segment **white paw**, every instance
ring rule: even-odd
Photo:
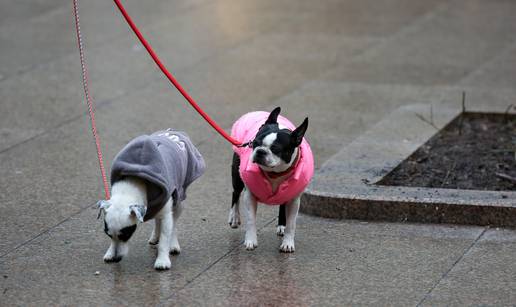
[[[244,243],[246,249],[249,250],[253,250],[258,246],[256,234],[246,234],[246,237]]]
[[[254,250],[258,245],[256,241],[257,240],[246,240],[244,243],[244,244],[246,248],[246,250]]]
[[[234,207],[230,209],[228,220],[228,224],[229,224],[231,228],[238,228],[241,223],[239,211],[234,208],[236,207]]]
[[[168,256],[168,255],[165,257],[158,257],[155,262],[154,267],[157,270],[167,270],[171,268],[171,262]]]
[[[104,261],[109,263],[110,262],[119,262],[121,261],[123,257],[122,256],[118,256],[113,252],[110,250],[108,250],[104,256],[103,259]]]
[[[294,252],[295,250],[294,238],[286,236],[287,237],[284,237],[283,241],[280,247],[280,250],[281,252],[290,253]]]
[[[285,226],[277,226],[276,234],[279,236],[284,236],[285,228]]]
[[[177,240],[177,239],[171,241],[170,253],[173,254],[180,254],[181,250],[180,246]]]

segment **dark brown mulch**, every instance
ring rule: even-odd
[[[515,159],[516,139],[516,115],[477,113],[463,113],[423,145],[419,149],[381,180],[379,184],[384,185],[481,190],[515,190],[516,184],[509,179],[503,179],[499,177],[505,175],[516,179],[516,163]]]

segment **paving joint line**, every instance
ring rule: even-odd
[[[486,68],[487,67],[493,63],[494,63],[505,56],[516,50],[516,40],[513,40],[512,42],[507,45],[504,49],[495,55],[485,61],[479,65],[471,71],[466,75],[457,81],[456,84],[460,84],[468,86],[466,82],[470,81],[470,79],[483,72]]]
[[[366,46],[366,47],[350,57],[351,61],[359,61],[365,56],[369,53],[373,52],[377,49],[382,46],[399,36],[403,35],[404,33],[412,31],[425,22],[429,19],[434,17],[439,11],[443,11],[446,8],[450,6],[450,2],[443,2],[422,14],[413,21],[402,27],[393,33],[385,37],[379,39]],[[317,77],[310,80],[305,81],[297,88],[292,91],[288,94],[283,96],[290,95],[301,89],[312,82],[317,81],[321,81],[319,78],[339,69],[337,65],[335,68],[324,71],[320,73]],[[337,62],[339,57],[337,53],[337,55],[335,59]],[[334,65],[329,67],[334,67]]]
[[[47,59],[44,63],[36,63],[29,65],[23,67],[11,73],[4,75],[4,78],[0,78],[0,84],[5,81],[18,76],[30,73],[34,70],[40,68],[44,68],[56,62],[65,58],[74,56],[77,50],[74,50],[51,59]],[[132,32],[131,35],[127,34],[116,34],[111,37],[106,38],[99,41],[97,46],[90,47],[93,50],[102,48],[110,44],[119,42],[128,36],[132,36]],[[201,4],[193,5],[190,7],[185,7],[184,10],[180,10],[171,16],[169,17],[179,17],[185,14],[195,10],[205,5],[209,5],[209,1]],[[147,30],[157,27],[165,27],[167,22],[166,21],[162,22],[158,22],[155,24],[150,23],[142,26],[148,27]],[[57,12],[63,8],[60,6],[52,9],[43,14],[48,14]],[[29,19],[36,19],[41,17],[41,15],[37,15]]]
[[[445,1],[435,6],[417,17],[411,22],[400,28],[392,34],[380,39],[372,48],[368,48],[367,52],[368,51],[374,53],[375,47],[380,46],[386,44],[397,37],[406,34],[416,31],[430,19],[434,17],[438,13],[446,10],[446,8],[450,7],[452,3],[457,1],[451,1],[449,2]],[[359,56],[363,56],[367,55],[366,52],[362,52]]]
[[[88,209],[95,204],[90,204],[78,210],[78,211],[65,218],[49,228],[45,229],[35,236],[21,243],[8,251],[1,255],[0,256],[0,263],[2,263],[6,261],[5,256],[6,256],[29,244],[40,237],[50,232],[54,229],[76,216]]]
[[[74,122],[80,119],[89,113],[86,111],[82,113],[69,118],[64,120],[56,125],[46,129],[41,132],[34,135],[26,139],[21,141],[1,150],[0,151],[0,155],[1,155],[9,151],[27,143],[38,138],[48,134],[51,132],[56,130],[66,125]],[[122,95],[110,99],[99,102],[95,107],[96,110],[101,109],[113,102],[124,96]]]
[[[239,244],[232,248],[223,255],[210,264],[199,273],[189,280],[181,287],[174,291],[174,293],[160,301],[160,306],[163,306],[164,302],[172,298],[177,295],[178,292],[183,290],[191,284],[198,278],[213,267],[215,265],[221,261],[238,248],[241,247],[244,241],[242,240]],[[272,218],[270,221],[266,222],[263,226],[259,228],[257,232],[260,233],[264,228],[268,226],[276,220],[276,218]]]
[[[464,258],[471,250],[477,243],[490,227],[488,226],[483,229],[483,230],[477,237],[463,252],[456,260],[449,269],[444,272],[444,273],[439,279],[430,289],[416,305],[416,307],[420,307],[427,300],[430,295],[437,287],[448,275],[457,265],[460,261],[461,262]]]

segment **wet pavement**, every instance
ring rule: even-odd
[[[447,225],[398,224],[326,219],[300,215],[294,255],[278,253],[280,241],[275,234],[275,209],[259,206],[259,249],[249,253],[242,246],[243,231],[230,229],[226,222],[231,190],[229,171],[231,148],[203,122],[162,77],[109,1],[93,0],[79,3],[93,95],[97,104],[97,118],[107,164],[125,143],[137,135],[168,127],[186,130],[207,160],[207,173],[191,186],[179,226],[182,254],[172,257],[172,270],[157,273],[152,267],[156,251],[146,244],[152,225],[144,224],[131,241],[129,255],[119,264],[106,264],[101,260],[109,242],[92,206],[101,196],[102,191],[82,93],[80,72],[70,4],[55,0],[25,2],[10,0],[0,3],[0,210],[0,305],[341,305],[345,304],[398,305],[460,305],[467,304],[508,305],[516,303],[516,264],[516,234],[515,230]],[[441,93],[460,92],[460,87],[481,89],[514,103],[516,75],[516,3],[507,0],[437,1],[388,0],[384,1],[229,1],[197,1],[129,0],[123,2],[166,63],[201,105],[227,130],[242,113],[282,106],[285,115],[298,124],[307,114],[310,118],[308,137],[316,156],[317,167],[399,106],[416,103],[431,103],[455,97]]]

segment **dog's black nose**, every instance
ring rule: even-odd
[[[264,156],[268,153],[263,149],[257,149],[255,153],[256,156]]]

